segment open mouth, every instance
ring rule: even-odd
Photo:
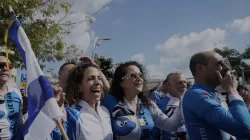
[[[101,92],[101,90],[99,89],[91,89],[91,93],[96,94],[102,93]]]

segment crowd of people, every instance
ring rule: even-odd
[[[228,140],[241,140],[250,139],[250,93],[248,86],[240,85],[235,76],[231,73],[229,68],[224,62],[222,57],[213,51],[203,51],[193,55],[190,60],[189,66],[194,79],[193,85],[188,85],[187,81],[182,73],[177,71],[169,73],[161,84],[151,90],[147,89],[146,85],[147,83],[146,72],[143,66],[137,62],[132,61],[121,63],[115,70],[112,81],[108,81],[97,65],[90,58],[85,57],[76,63],[72,62],[63,64],[58,71],[59,81],[58,85],[52,85],[56,99],[60,108],[64,115],[61,119],[66,133],[70,140],[140,140]],[[0,55],[0,140],[21,139],[22,127],[27,117],[27,96],[25,99],[23,90],[18,90],[8,85],[9,76],[5,57]],[[63,136],[57,126],[48,138],[54,140],[62,140]],[[228,100],[226,101],[217,89],[220,85],[226,92]],[[250,77],[246,75],[246,82],[250,81]]]

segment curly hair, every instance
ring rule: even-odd
[[[133,65],[133,66],[137,66],[142,74],[143,75],[142,78],[144,82],[143,83],[143,90],[142,92],[138,94],[138,98],[141,99],[142,103],[149,107],[153,107],[153,105],[151,101],[149,100],[147,96],[149,94],[145,91],[148,91],[146,87],[147,80],[146,79],[146,71],[145,71],[143,66],[137,62],[135,61],[131,61],[120,64],[116,69],[113,78],[111,86],[111,95],[112,95],[118,99],[118,100],[123,102],[124,96],[125,96],[123,88],[121,87],[122,77],[124,77],[126,74],[127,73],[126,70],[127,67]]]
[[[75,101],[77,101],[81,99],[80,84],[81,84],[84,77],[84,72],[87,68],[92,67],[98,68],[97,66],[91,63],[79,63],[76,67],[70,70],[65,90],[66,94],[66,99],[69,105],[74,105],[75,103]]]

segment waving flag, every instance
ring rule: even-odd
[[[15,43],[22,58],[25,64],[27,71],[27,77],[28,87],[27,91],[28,95],[28,119],[25,125],[24,132],[24,140],[45,140],[50,137],[50,133],[52,132],[56,125],[54,120],[63,117],[62,111],[60,109],[54,97],[53,91],[50,82],[46,78],[42,72],[31,46],[30,42],[25,32],[18,21],[15,21],[9,29],[9,35]]]

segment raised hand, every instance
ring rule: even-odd
[[[82,57],[78,60],[85,62],[88,62],[94,64],[96,63],[90,58],[86,56]]]
[[[230,74],[230,70],[229,72],[228,70],[224,77],[221,76],[220,72],[217,71],[216,73],[222,88],[226,90],[228,94],[232,94],[233,93],[238,94],[237,89],[238,83],[235,77],[236,76],[234,76]]]
[[[52,86],[54,93],[54,95],[60,108],[64,115],[63,121],[66,121],[67,120],[67,116],[66,111],[64,105],[65,97],[65,93],[63,92],[61,87],[56,86]]]
[[[62,90],[62,88],[57,86],[53,86],[52,89],[53,87],[54,94],[59,106],[60,107],[64,105],[63,102],[64,104],[65,98],[65,94]]]

